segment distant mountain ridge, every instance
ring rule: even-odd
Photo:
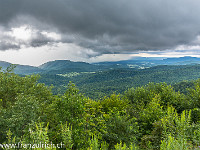
[[[23,75],[32,74],[44,73],[57,74],[61,74],[69,72],[90,72],[103,71],[107,70],[124,68],[141,69],[147,68],[160,65],[189,65],[200,64],[200,58],[195,57],[185,56],[186,57],[172,58],[162,58],[138,57],[128,60],[109,62],[90,63],[82,62],[75,62],[68,60],[60,60],[50,61],[43,64],[37,67],[26,65],[17,65],[17,67],[13,71],[17,74],[25,74]],[[3,61],[0,61],[0,65],[2,68],[4,71],[7,67],[11,65],[11,63]]]
[[[185,56],[186,57],[169,58],[155,58],[143,57],[135,58],[127,60],[118,61],[112,62],[104,62],[95,63],[93,64],[103,65],[107,65],[105,66],[117,64],[123,66],[124,68],[128,67],[140,69],[142,68],[146,68],[161,65],[185,65],[196,64],[200,64],[200,58],[195,57]]]
[[[26,65],[20,65],[16,64],[16,68],[14,69],[14,73],[19,74],[27,75],[32,74],[37,74],[42,72],[45,71],[37,67]],[[0,67],[2,67],[1,70],[6,70],[7,68],[8,67],[13,64],[11,64],[11,63],[3,61],[0,61]]]

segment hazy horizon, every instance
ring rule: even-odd
[[[162,60],[170,58],[180,58],[187,57],[200,58],[200,55],[199,57],[197,56],[188,56],[187,55],[178,57],[177,56],[171,57],[150,57],[146,56],[148,57],[141,56],[137,56],[127,59],[110,60],[100,61],[92,62],[82,61],[76,60],[62,59],[58,59],[47,61],[38,65],[25,64],[19,63],[15,63],[7,61],[0,60],[1,61],[13,64],[20,65],[26,65],[31,66],[38,67],[46,63],[56,61],[63,60],[75,62],[83,62],[92,64],[93,63],[109,62],[116,62],[121,61],[136,60],[144,60],[142,59],[146,60],[144,59],[158,60]]]

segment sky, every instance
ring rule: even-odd
[[[140,57],[178,57],[189,56],[200,57],[200,0],[194,0],[146,0],[0,0],[0,60],[18,64],[30,65],[37,66],[48,61],[65,59],[75,61],[95,62],[106,61],[115,61],[128,59],[132,59],[137,56]]]

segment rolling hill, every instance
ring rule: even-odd
[[[25,75],[36,74],[43,72],[44,70],[41,69],[37,67],[26,65],[20,65],[16,64],[16,66],[14,70],[14,73],[19,74]],[[2,70],[6,70],[6,68],[10,66],[11,65],[12,65],[11,63],[3,61],[0,61],[0,65],[2,68]]]

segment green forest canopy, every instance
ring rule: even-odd
[[[57,144],[62,142],[65,146],[65,149],[87,149],[91,150],[96,149],[155,149],[168,150],[192,149],[197,148],[200,144],[200,108],[200,80],[193,81],[193,86],[186,89],[187,93],[183,94],[176,92],[172,86],[165,83],[152,83],[136,88],[131,88],[124,93],[120,94],[112,94],[105,97],[101,100],[93,100],[81,94],[77,88],[73,83],[69,83],[65,93],[56,95],[52,94],[52,87],[50,87],[38,82],[39,76],[33,75],[22,77],[11,72],[13,68],[9,68],[5,71],[0,71],[0,144],[20,143],[53,143]],[[177,87],[183,89],[186,84],[181,84]]]

